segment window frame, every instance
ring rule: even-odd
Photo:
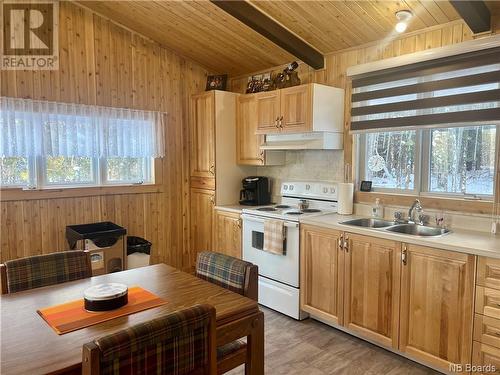
[[[136,181],[128,180],[113,181],[109,181],[107,177],[108,167],[108,162],[107,158],[100,158],[99,162],[102,166],[99,171],[100,177],[100,181],[102,181],[102,186],[132,185],[146,185],[155,183],[155,158],[143,158],[143,168],[145,169],[147,180]],[[145,160],[149,160],[148,164]]]
[[[123,180],[114,182],[107,181],[106,177],[107,173],[107,164],[105,158],[92,157],[92,169],[93,180],[87,183],[83,182],[51,183],[47,181],[47,166],[45,157],[28,157],[28,184],[0,185],[0,190],[4,191],[17,189],[33,191],[54,190],[68,189],[117,187],[121,186],[125,187],[146,185],[153,186],[157,186],[156,175],[157,164],[155,158],[144,158],[147,180],[139,181],[127,181]]]
[[[493,180],[493,187],[492,194],[470,194],[447,192],[436,192],[430,191],[431,149],[431,133],[433,128],[428,128],[414,129],[416,131],[415,174],[415,182],[414,189],[400,189],[394,188],[372,187],[372,192],[384,194],[419,196],[433,198],[461,199],[478,200],[489,202],[493,202],[495,198],[496,185],[498,179],[495,173]],[[367,133],[359,133],[357,139],[356,155],[358,159],[357,175],[360,182],[366,179],[367,162],[366,153],[367,148],[366,139]],[[495,171],[499,171],[497,163],[500,144],[500,123],[483,125],[496,125],[495,136],[496,140],[495,145]],[[458,127],[473,127],[478,125],[465,124]],[[395,132],[399,130],[390,129],[385,132]],[[384,128],[379,130],[384,133]],[[404,131],[409,129],[401,129]]]
[[[421,159],[420,156],[422,152],[422,138],[418,131],[416,131],[415,146],[415,153],[414,188],[412,189],[385,188],[372,186],[372,191],[393,194],[397,194],[418,195],[419,191],[420,181]],[[366,156],[367,146],[367,133],[359,134],[358,143],[359,141],[358,156],[358,173],[359,181],[367,180],[366,171],[368,167],[368,160]],[[398,130],[391,130],[390,132],[398,132]],[[409,130],[401,130],[405,132]]]

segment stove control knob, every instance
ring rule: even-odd
[[[323,193],[326,193],[324,194],[328,193],[328,188],[326,187],[323,188]]]
[[[305,190],[310,190],[310,185],[308,184],[306,184],[305,188],[307,189]]]
[[[330,193],[333,194],[335,193],[335,188],[333,187],[331,188],[330,189]]]
[[[283,188],[284,190],[288,190],[288,185],[284,185]]]
[[[289,190],[293,190],[294,189],[294,185],[290,185],[289,188]]]

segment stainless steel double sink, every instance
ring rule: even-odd
[[[413,236],[432,237],[442,236],[452,232],[448,229],[410,223],[398,223],[398,222],[374,218],[360,218],[358,219],[348,220],[339,223],[346,225],[376,229],[379,229],[395,233],[405,234]]]

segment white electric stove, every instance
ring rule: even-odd
[[[286,182],[281,185],[279,202],[275,205],[243,209],[242,213],[243,223],[243,259],[259,266],[259,303],[297,319],[304,319],[308,315],[300,312],[300,287],[299,273],[300,265],[300,235],[299,222],[301,218],[337,212],[337,184],[332,182]],[[264,222],[270,219],[283,220],[285,230],[284,255],[278,255],[263,251],[264,233]]]

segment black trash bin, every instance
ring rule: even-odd
[[[127,268],[130,269],[148,266],[150,262],[151,242],[150,242],[143,238],[135,236],[127,236]]]

